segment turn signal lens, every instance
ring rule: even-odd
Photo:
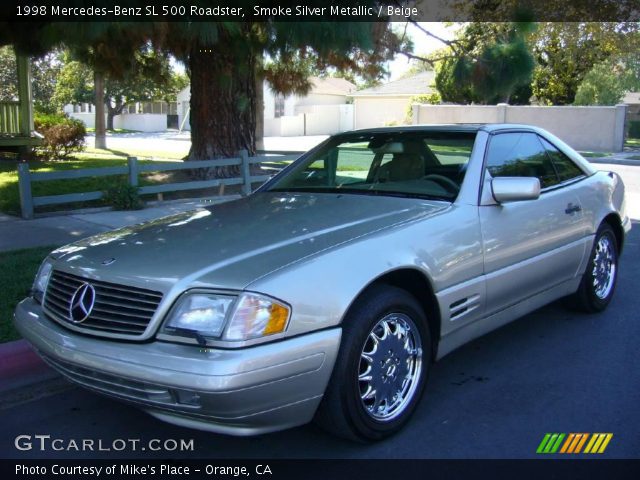
[[[285,331],[290,315],[290,311],[288,307],[272,299],[251,293],[242,295],[234,312],[230,322],[226,329],[223,339],[233,341],[241,341],[281,333]]]

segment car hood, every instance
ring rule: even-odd
[[[282,193],[265,192],[255,194],[243,199],[168,217],[90,237],[58,249],[53,254],[56,267],[92,279],[166,291],[176,286],[240,289],[270,272],[327,249],[377,231],[433,214],[448,207],[446,203],[411,199],[363,195]]]

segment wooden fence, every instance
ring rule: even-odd
[[[27,163],[18,163],[19,189],[22,219],[32,219],[35,207],[84,201],[97,200],[103,197],[104,192],[100,191],[82,192],[78,193],[33,197],[31,186],[32,182],[65,179],[76,179],[86,177],[97,177],[119,175],[127,175],[129,185],[138,187],[140,174],[144,172],[159,171],[190,170],[223,166],[240,166],[240,177],[220,178],[176,183],[142,186],[137,190],[141,195],[217,187],[222,187],[228,185],[241,185],[243,196],[251,193],[253,183],[262,183],[270,178],[270,175],[251,175],[250,165],[268,162],[295,160],[302,152],[269,152],[270,154],[249,157],[247,151],[241,151],[238,158],[221,159],[201,161],[168,162],[160,161],[145,163],[139,163],[136,157],[127,157],[127,166],[82,169],[65,171],[47,172],[31,172]]]

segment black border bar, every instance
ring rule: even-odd
[[[157,22],[194,22],[239,21],[261,22],[268,21],[288,22],[349,21],[427,21],[510,21],[617,22],[640,21],[640,0],[354,0],[133,0],[3,0],[0,4],[0,22]]]
[[[596,479],[637,480],[640,476],[640,460],[579,459],[523,460],[315,460],[250,459],[207,460],[0,460],[0,474],[3,479],[18,478],[59,479],[64,478],[85,479],[165,479],[260,478],[274,480],[306,480],[405,479],[409,480],[468,479],[478,478],[531,480],[544,479]],[[100,466],[100,475],[95,474]]]

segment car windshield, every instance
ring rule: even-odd
[[[463,131],[428,131],[399,131],[338,135],[330,139],[316,151],[296,162],[286,174],[278,177],[268,186],[267,191],[322,192],[412,197],[450,201],[454,201],[460,189],[475,139],[476,133]]]

